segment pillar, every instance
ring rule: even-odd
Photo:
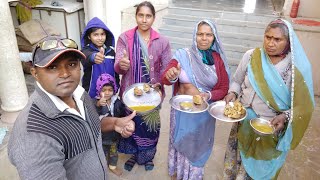
[[[106,22],[106,4],[106,0],[83,0],[84,5],[85,17],[85,24],[87,24],[89,20],[93,18],[93,17],[97,17],[103,21],[105,24]]]
[[[5,111],[11,112],[18,111],[23,109],[27,103],[28,99],[28,94],[21,62],[19,58],[19,53],[13,23],[8,1],[2,0],[0,2],[0,28],[1,26],[0,36],[0,90],[1,108]]]

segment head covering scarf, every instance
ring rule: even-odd
[[[279,54],[277,56],[285,57],[290,51],[290,40],[288,40],[286,45],[283,51]],[[288,28],[284,21],[281,20],[281,19],[277,19],[275,20],[271,22],[270,22],[268,26],[274,24],[281,24],[285,25],[285,29],[286,27],[288,32]]]
[[[110,75],[105,73],[106,74],[101,74],[98,78],[96,84],[96,97],[100,97],[100,93],[104,85],[109,84],[111,84],[113,87],[114,95],[117,92],[118,88],[116,84],[116,82],[114,78]]]
[[[271,23],[283,23],[288,27],[290,43],[290,56],[292,67],[292,80],[291,89],[288,89],[270,61],[267,54],[263,48],[258,48],[254,50],[248,69],[248,76],[251,84],[260,98],[271,108],[280,113],[286,110],[290,110],[291,114],[290,121],[286,126],[283,133],[279,136],[272,135],[266,136],[260,136],[254,133],[249,124],[249,119],[257,117],[252,109],[247,109],[248,114],[247,119],[243,121],[238,131],[239,148],[242,161],[245,169],[251,178],[256,179],[271,179],[276,178],[280,170],[284,163],[289,150],[295,148],[301,140],[308,126],[314,107],[314,98],[311,66],[302,46],[291,25],[288,21],[280,19]]]
[[[207,161],[212,151],[214,139],[215,123],[215,119],[206,111],[201,113],[191,114],[178,111],[174,111],[174,113],[176,124],[174,136],[174,142],[173,144],[176,150],[188,158],[193,166],[203,167]],[[217,82],[217,77],[216,70],[214,65],[208,65],[203,62],[203,55],[197,47],[196,36],[198,29],[198,25],[202,22],[206,22],[211,28],[216,40],[214,42],[210,48],[210,52],[215,51],[219,53],[224,63],[225,68],[229,75],[229,69],[219,38],[216,28],[213,22],[206,20],[202,20],[196,24],[193,36],[193,43],[191,48],[181,49],[177,50],[173,58],[177,60],[181,64],[181,68],[185,71],[192,84],[197,87],[201,91],[211,91]]]
[[[228,65],[227,60],[222,44],[220,40],[220,37],[217,30],[215,23],[212,22],[214,21],[206,20],[207,19],[200,21],[197,23],[193,33],[193,41],[191,49],[191,54],[198,59],[201,58],[202,62],[206,64],[204,59],[208,59],[207,60],[208,62],[211,60],[208,60],[212,58],[213,62],[212,52],[214,52],[214,51],[220,54],[220,56],[224,63],[225,67],[226,70],[230,78],[230,70]],[[213,35],[214,35],[214,40],[212,44],[208,50],[199,50],[197,46],[196,38],[198,30],[198,27],[201,22],[203,22],[207,23],[211,27]]]
[[[106,47],[112,46],[113,48],[115,44],[114,34],[113,36],[113,34],[105,24],[99,18],[95,17],[88,22],[81,36],[81,47],[83,48],[88,45],[92,43],[91,42],[88,38],[89,34],[87,32],[89,29],[94,28],[100,28],[104,30],[105,30],[106,34],[106,39],[105,43],[104,43]]]

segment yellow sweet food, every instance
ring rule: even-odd
[[[193,98],[193,103],[197,105],[201,105],[203,102],[203,100],[201,96],[199,95],[194,95]]]
[[[140,88],[136,87],[134,89],[134,95],[136,96],[140,96],[144,93],[143,92]]]
[[[246,112],[245,108],[242,105],[239,101],[240,100],[236,100],[233,104],[233,106],[232,106],[228,104],[225,107],[224,111],[224,115],[230,118],[237,119],[238,119],[244,116]]]
[[[143,85],[143,89],[145,93],[146,91],[146,93],[150,91],[150,85],[146,83],[144,84]]]
[[[143,112],[151,110],[155,108],[157,106],[151,105],[143,105],[139,106],[129,106],[130,109],[135,110],[139,112]]]
[[[192,102],[186,101],[178,103],[180,104],[181,109],[186,110],[187,110],[191,109],[193,105]]]
[[[251,123],[254,128],[259,131],[267,134],[272,134],[273,132],[273,128],[269,125],[265,123],[261,123],[257,121],[254,121]]]

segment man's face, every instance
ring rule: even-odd
[[[34,77],[41,85],[47,92],[58,97],[63,100],[71,97],[74,91],[78,85],[80,81],[80,75],[81,77],[80,68],[80,63],[78,59],[74,57],[70,56],[62,56],[60,59],[60,57],[48,66],[43,68],[37,67],[31,69],[31,72]]]

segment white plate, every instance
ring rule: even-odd
[[[208,110],[210,115],[219,120],[226,122],[236,122],[241,121],[245,119],[247,115],[247,110],[245,114],[242,118],[236,119],[230,118],[224,115],[224,109],[226,105],[226,102],[224,101],[217,101],[212,103],[211,103]]]
[[[134,88],[137,87],[143,90],[143,86],[146,83],[135,83],[137,84],[133,84],[127,88],[124,92],[122,96],[122,100],[125,105],[131,110],[133,111],[134,110],[129,107],[138,106],[154,106],[154,108],[147,111],[139,111],[137,110],[138,113],[146,113],[150,112],[161,103],[161,93],[151,87],[149,92],[145,92],[143,91],[143,94],[140,96],[135,96],[134,93]]]
[[[193,96],[189,95],[178,95],[173,97],[172,97],[169,102],[174,109],[184,112],[189,113],[199,113],[203,112],[207,110],[209,106],[207,102],[205,100],[201,105],[197,105],[193,103]],[[180,103],[182,102],[189,102],[193,105],[192,106],[190,109],[186,110],[181,108]]]

